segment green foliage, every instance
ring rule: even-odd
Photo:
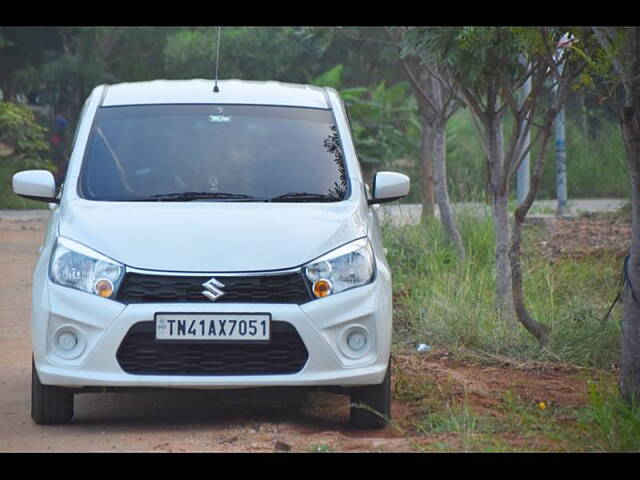
[[[91,89],[100,84],[151,79],[163,76],[162,46],[165,37],[176,28],[141,27],[50,27],[45,29],[17,29],[14,34],[16,38],[15,46],[6,50],[5,54],[10,62],[15,56],[14,69],[4,79],[0,70],[1,86],[11,85],[16,92],[27,94],[31,103],[48,104],[55,107],[64,106],[73,118],[79,113],[81,106]]]
[[[325,55],[333,42],[340,27],[299,27],[294,29],[294,34],[297,39],[305,44],[306,44],[308,51],[312,52],[315,57],[319,59]]]
[[[603,197],[628,198],[630,194],[630,186],[624,145],[619,125],[612,121],[601,120],[592,137],[585,136],[574,117],[566,122],[567,174],[567,186],[569,198],[598,198]],[[555,149],[552,145],[547,155],[543,180],[539,194],[539,198],[555,198]]]
[[[26,106],[10,102],[0,102],[0,208],[42,208],[42,203],[23,199],[13,194],[11,178],[15,172],[27,169],[43,169],[56,170],[48,158],[49,147],[46,137],[47,130],[38,124],[32,111]]]
[[[251,80],[276,80],[301,83],[305,81],[303,72],[312,65],[304,45],[293,40],[294,30],[289,27],[223,27],[221,34],[221,43],[219,73],[220,78],[237,78]],[[218,33],[218,28],[206,27],[200,28],[183,29],[168,36],[164,48],[165,70],[170,78],[213,78],[215,74],[215,63]]]
[[[344,68],[343,64],[339,64],[334,67],[321,74],[314,78],[310,80],[310,84],[319,86],[324,87],[329,87],[338,90],[341,88],[342,82],[342,75]]]
[[[215,61],[215,45],[212,31],[189,30],[185,30],[176,33],[168,37],[164,49],[165,64],[167,72],[174,75],[178,74],[183,76],[183,78],[196,78],[211,77],[214,68],[211,67]]]
[[[388,84],[395,84],[406,79],[398,57],[398,52],[396,44],[389,41],[388,27],[301,27],[293,29],[293,41],[302,45],[305,49],[306,65],[299,64],[299,68],[304,70],[308,79],[326,70],[333,65],[344,64],[341,82],[343,87],[349,88],[355,86],[376,84],[383,80]]]
[[[447,180],[450,197],[454,202],[480,200],[484,193],[484,186],[486,179],[486,164],[485,155],[473,125],[469,110],[460,108],[449,120],[446,127],[447,139]]]
[[[351,125],[356,141],[357,150],[359,158],[362,162],[372,164],[376,166],[391,165],[400,161],[404,160],[405,166],[415,164],[418,157],[420,140],[420,125],[418,121],[414,99],[409,93],[409,86],[404,81],[388,88],[383,81],[367,91],[350,89],[345,96],[345,100],[351,119]]]
[[[523,76],[525,70],[520,59],[520,55],[529,56],[534,45],[538,45],[536,31],[532,29],[508,27],[422,27],[411,29],[402,41],[402,55],[414,54],[426,62],[444,66],[455,80],[466,87],[481,91],[496,83],[497,76],[510,77],[513,83],[518,76]]]
[[[46,138],[47,130],[36,122],[35,116],[31,110],[25,106],[10,102],[0,102],[0,142],[5,145],[7,156],[15,160],[20,160],[25,165],[36,167],[45,163],[49,147]],[[0,162],[8,159],[0,157]]]

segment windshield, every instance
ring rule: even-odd
[[[105,107],[98,109],[93,126],[80,177],[78,193],[81,197],[92,200],[119,201],[312,201],[338,201],[345,198],[348,188],[347,177],[333,116],[330,110],[306,108],[234,105],[153,105],[141,106]]]

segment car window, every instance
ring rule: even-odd
[[[341,146],[331,110],[289,107],[221,105],[152,105],[145,106],[101,107],[97,112],[83,164],[79,186],[79,195],[87,199],[116,201],[185,198],[171,195],[200,193],[197,199],[216,198],[234,200],[340,201],[349,193]]]

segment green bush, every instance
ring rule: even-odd
[[[44,208],[42,203],[23,199],[15,195],[12,190],[12,177],[16,172],[29,169],[46,169],[55,171],[55,167],[48,158],[49,150],[49,145],[47,141],[47,129],[39,124],[33,112],[26,106],[10,102],[0,102],[0,208]]]
[[[47,162],[47,155],[49,151],[49,145],[46,138],[47,129],[38,124],[34,114],[28,107],[11,102],[0,102],[0,141],[3,145],[4,151],[3,160],[9,159],[18,160],[25,162],[24,166],[30,165],[34,167],[41,166]]]

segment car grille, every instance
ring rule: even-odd
[[[302,304],[312,299],[311,295],[306,282],[301,272],[280,274],[247,276],[221,276],[216,278],[225,285],[221,289],[225,294],[216,299],[216,303],[240,302],[245,303],[285,303]],[[124,303],[163,302],[198,302],[207,303],[211,302],[201,293],[205,290],[202,284],[210,280],[212,276],[190,276],[150,275],[131,272],[127,272],[117,296],[117,300]]]
[[[293,326],[286,322],[271,321],[271,338],[269,343],[221,343],[181,341],[167,343],[155,341],[155,322],[149,321],[138,323],[132,326],[123,340],[116,354],[117,359],[122,369],[129,374],[146,375],[247,375],[293,374],[299,372],[304,366],[308,358],[308,352],[302,340]]]

